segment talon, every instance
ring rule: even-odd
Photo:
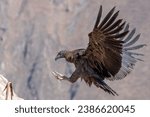
[[[61,77],[63,77],[65,76],[57,72],[54,72]]]
[[[56,77],[57,76],[55,72],[52,72],[52,74]]]
[[[62,74],[61,74],[57,72],[52,72],[52,73],[57,79],[62,80],[64,79]]]

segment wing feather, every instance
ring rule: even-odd
[[[129,46],[133,44],[137,41],[138,41],[138,40],[140,36],[140,35],[139,33],[136,37],[129,42],[124,44],[124,47]]]
[[[124,27],[126,22],[123,23],[115,29],[105,34],[107,34],[107,35],[119,33]]]
[[[129,30],[129,24],[127,24],[124,30],[124,32]],[[125,38],[123,37],[121,38],[119,39],[122,40]]]
[[[130,31],[125,31],[127,32],[123,32],[119,34],[113,35],[109,36],[111,35],[106,36],[106,38],[116,39],[119,38],[123,37]]]
[[[129,34],[125,40],[124,38],[124,42],[128,42],[133,36],[135,33],[136,29],[134,28]]]
[[[114,6],[106,16],[99,26],[98,28],[101,29],[103,27],[101,26],[105,26],[104,25],[110,18],[114,12],[115,8]]]
[[[122,19],[117,20],[114,24],[111,25],[102,32],[106,33],[112,30],[118,26],[122,21]]]
[[[115,13],[107,23],[105,26],[103,26],[101,30],[104,30],[105,29],[113,23],[117,17],[119,13],[119,11]]]
[[[147,45],[145,44],[141,44],[136,46],[125,48],[125,50],[134,50],[139,49]]]
[[[133,46],[138,39],[139,39],[140,35],[137,35],[134,39],[133,37],[135,33],[136,29],[133,29],[129,34],[129,24],[126,25],[126,21],[122,23],[123,19],[117,19],[117,17],[119,13],[119,11],[118,11],[114,13],[115,9],[115,7],[112,8],[100,23],[100,20],[102,16],[102,6],[100,6],[100,8],[95,25],[93,30],[89,35],[89,43],[87,48],[85,51],[85,56],[87,63],[93,71],[98,74],[100,78],[106,78],[110,80],[121,79],[125,77],[133,68],[133,67],[139,58],[136,58],[133,56],[138,55],[138,56],[143,54],[141,54],[132,52],[129,52],[129,50],[133,50],[141,48],[146,45],[144,44]]]
[[[97,28],[98,25],[100,21],[102,14],[102,6],[100,4],[100,8],[98,14],[97,19],[94,26],[94,29]]]

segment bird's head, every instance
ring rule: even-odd
[[[68,52],[65,50],[61,50],[63,51],[58,52],[57,56],[55,57],[55,61],[61,58],[65,58],[65,54]]]

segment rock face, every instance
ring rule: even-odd
[[[142,58],[145,62],[138,62],[133,72],[124,79],[119,81],[107,82],[112,88],[120,94],[120,96],[114,97],[105,93],[101,90],[93,86],[90,88],[83,82],[79,81],[73,85],[65,81],[58,81],[52,76],[51,71],[57,71],[65,74],[70,75],[74,69],[73,65],[66,63],[63,59],[55,63],[54,58],[59,50],[66,49],[86,48],[88,41],[88,34],[93,28],[100,4],[102,4],[104,9],[104,13],[108,12],[113,6],[117,6],[120,11],[119,17],[123,18],[128,21],[131,25],[131,29],[135,27],[137,28],[137,32],[141,33],[141,37],[139,43],[145,43],[148,45],[150,44],[149,38],[150,16],[149,12],[150,8],[149,6],[150,2],[149,0],[128,0],[124,1],[116,0],[117,1],[111,0],[73,0],[75,1],[67,0],[0,0],[0,34],[1,38],[0,45],[0,73],[2,74],[12,82],[16,92],[19,96],[25,99],[150,99],[150,71],[149,73],[150,65],[150,49],[148,46],[144,48],[139,51],[146,55]]]
[[[4,77],[0,74],[0,100],[22,100],[22,98],[18,97],[15,93],[13,89],[13,86],[11,82],[10,82]]]

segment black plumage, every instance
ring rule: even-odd
[[[135,50],[145,46],[145,44],[137,45],[133,46],[138,40],[140,36],[140,34],[139,34],[133,38],[134,35],[136,30],[134,28],[130,33],[129,30],[129,24],[126,25],[126,22],[123,21],[123,19],[117,19],[117,17],[119,13],[119,11],[115,12],[115,7],[111,9],[107,15],[106,15],[102,21],[100,21],[102,16],[102,7],[101,5],[98,14],[97,19],[94,26],[93,31],[89,33],[89,41],[88,45],[86,49],[79,49],[71,51],[65,51],[67,50],[60,51],[57,55],[55,59],[56,60],[60,58],[65,58],[67,62],[73,63],[74,64],[76,69],[75,70],[69,78],[59,73],[55,72],[53,72],[54,76],[59,79],[63,80],[67,80],[73,83],[79,78],[84,79],[85,82],[90,85],[91,87],[92,83],[99,88],[103,89],[106,92],[113,95],[118,95],[115,91],[108,86],[104,81],[105,79],[110,80],[115,80],[124,78],[127,74],[129,74],[136,62],[141,59],[134,57],[142,54],[132,52],[129,50]]]

